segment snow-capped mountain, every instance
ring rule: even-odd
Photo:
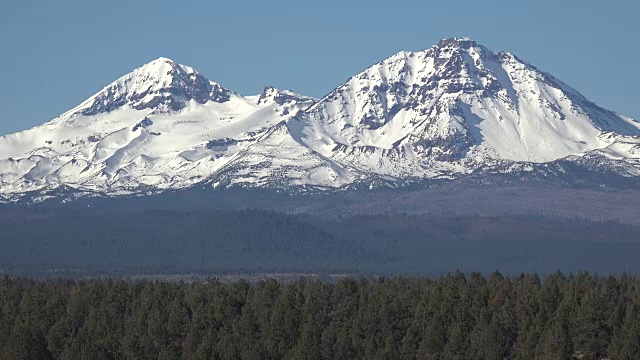
[[[361,170],[400,177],[415,176],[422,177],[451,176],[503,162],[546,163],[569,156],[598,151],[615,158],[638,158],[639,123],[598,107],[562,82],[508,53],[491,51],[470,39],[443,39],[438,45],[421,52],[401,52],[355,76],[308,109],[302,130],[304,143],[325,156],[349,163]]]
[[[522,174],[552,165],[561,168],[567,162],[640,180],[640,123],[595,105],[569,86],[511,54],[492,51],[467,38],[452,38],[424,51],[398,53],[356,75],[320,100],[267,86],[261,95],[243,96],[209,80],[195,70],[164,58],[154,60],[111,84],[75,108],[41,126],[0,138],[0,193],[6,199],[15,199],[29,192],[55,194],[56,189],[70,189],[80,194],[113,195],[154,192],[203,184],[214,187],[264,187],[290,190],[337,189],[354,186],[394,185],[427,179],[454,179],[471,173],[496,171]]]
[[[309,106],[315,99],[268,87],[261,96],[243,97],[209,80],[191,68],[177,64],[169,59],[160,58],[141,67],[114,82],[72,110],[41,126],[0,138],[0,190],[4,195],[52,189],[63,186],[89,192],[116,194],[185,187],[210,178],[213,174],[267,134],[279,123],[292,117],[301,109]]]

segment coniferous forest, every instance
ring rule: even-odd
[[[251,283],[244,281],[224,283],[215,278],[193,283],[102,278],[90,280],[34,280],[8,277],[0,278],[0,358],[5,359],[607,359],[637,359],[640,353],[640,279],[628,275],[600,277],[584,273],[565,275],[559,272],[542,278],[532,273],[508,277],[495,272],[490,275],[457,272],[437,278],[347,278],[333,282],[313,281],[303,278],[289,282],[278,282],[272,279]]]
[[[640,273],[637,256],[640,252],[640,225],[616,222],[558,218],[532,214],[497,217],[446,214],[345,216],[336,218],[255,210],[229,211],[139,211],[128,213],[54,208],[0,207],[0,274],[31,277],[62,276],[66,277],[109,276],[144,274],[210,274],[268,272],[365,274],[434,276],[458,269],[464,272],[477,271],[487,273],[497,270],[510,275],[529,272],[550,273],[559,269],[567,273],[585,270],[600,273]]]

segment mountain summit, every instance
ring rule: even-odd
[[[328,139],[342,148],[373,147],[381,152],[395,152],[405,157],[418,155],[419,163],[426,159],[449,162],[480,155],[483,161],[487,158],[516,161],[547,162],[571,155],[611,146],[611,138],[603,135],[609,133],[634,136],[640,135],[637,122],[600,108],[563,83],[509,53],[491,51],[468,38],[458,39],[444,39],[436,46],[421,52],[401,52],[353,77],[312,107],[308,112],[310,126],[305,132],[311,137]]]
[[[548,176],[560,176],[576,165],[583,170],[640,180],[640,123],[597,106],[569,86],[508,52],[494,52],[468,38],[449,38],[424,51],[398,53],[362,71],[319,100],[267,86],[261,95],[243,96],[205,78],[195,70],[165,58],[156,59],[112,83],[74,109],[41,126],[0,138],[0,194],[9,200],[29,194],[56,196],[57,189],[70,189],[77,194],[117,195],[183,188],[198,184],[216,187],[245,187],[276,188],[288,191],[333,190],[356,186],[398,185],[434,179],[454,179],[471,174],[500,173],[520,177],[542,171]]]
[[[154,108],[160,111],[180,110],[186,107],[188,101],[193,100],[201,104],[211,101],[224,102],[229,100],[231,92],[217,84],[210,81],[190,67],[178,64],[170,59],[161,57],[142,66],[111,84],[85,102],[81,112],[84,115],[93,115],[114,110],[125,105],[138,110]]]

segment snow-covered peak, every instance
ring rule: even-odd
[[[317,99],[302,95],[289,90],[281,90],[276,88],[272,86],[266,86],[261,94],[258,99],[257,104],[260,105],[269,105],[275,103],[280,105],[284,105],[287,103],[312,103]]]
[[[142,76],[157,79],[163,81],[172,81],[172,74],[176,72],[184,71],[182,66],[171,59],[163,57],[159,58],[151,61],[134,70],[133,73],[137,76]],[[188,72],[193,74],[194,70],[190,68]]]
[[[326,156],[332,156],[336,148],[343,152],[352,152],[356,149],[380,149],[380,154],[393,151],[435,161],[475,161],[480,166],[495,160],[546,162],[608,146],[612,140],[601,135],[608,132],[629,136],[640,136],[639,124],[601,108],[586,99],[575,90],[529,64],[508,53],[492,51],[468,38],[449,38],[426,50],[416,52],[402,51],[354,76],[311,107],[306,114],[309,125],[304,130],[304,141]]]
[[[142,82],[147,81],[154,81],[164,86],[169,86],[178,78],[186,78],[190,76],[203,76],[191,67],[179,64],[173,60],[165,57],[161,57],[151,61],[134,70],[130,75],[135,78],[139,78]]]
[[[138,68],[109,85],[75,109],[71,112],[87,115],[95,115],[100,113],[109,112],[124,106],[137,110],[150,109],[160,112],[178,111],[184,108],[190,100],[203,104],[209,101],[222,102],[228,101],[232,93],[218,84],[209,80],[191,67],[181,65],[170,59],[161,57]]]
[[[466,49],[479,46],[474,40],[468,37],[462,37],[460,38],[454,37],[448,38],[440,40],[437,46],[439,48],[457,48]]]

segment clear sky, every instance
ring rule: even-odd
[[[633,1],[553,0],[525,1],[410,1],[404,0],[370,1],[327,0],[310,2],[298,0],[148,1],[4,0],[0,11],[0,135],[20,130],[46,122],[83,101],[109,83],[152,59],[163,56],[193,67],[210,79],[245,95],[260,93],[266,84],[314,96],[322,96],[354,74],[400,50],[422,50],[430,47],[443,38],[468,36],[491,49],[509,51],[568,83],[598,105],[640,120],[640,20],[640,5]]]

